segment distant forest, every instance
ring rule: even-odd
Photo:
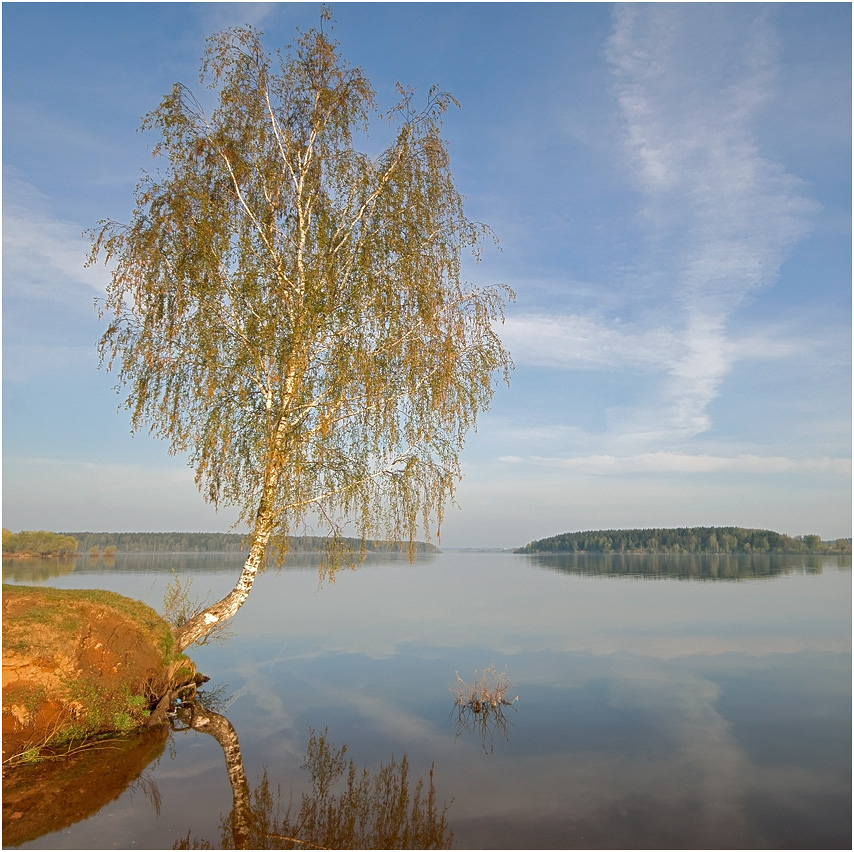
[[[792,537],[774,531],[733,527],[697,527],[691,528],[606,530],[566,533],[535,541],[514,551],[518,553],[768,553],[813,553],[850,554],[852,550],[852,538],[823,541],[817,534]]]
[[[219,533],[187,533],[175,532],[153,533],[128,533],[69,532],[64,534],[77,540],[79,551],[85,553],[95,548],[102,549],[113,547],[118,552],[128,553],[145,552],[180,553],[248,553],[248,537],[239,534]],[[290,552],[300,553],[322,552],[328,541],[325,537],[313,536],[290,536]],[[365,541],[365,549],[369,552],[405,552],[408,548],[408,542]],[[422,542],[415,542],[416,552],[436,552],[436,546]],[[344,539],[355,551],[359,551],[360,541],[355,538]]]

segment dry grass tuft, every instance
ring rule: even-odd
[[[511,700],[505,698],[511,686],[506,672],[497,672],[493,664],[480,674],[475,670],[472,683],[465,682],[456,672],[457,683],[449,689],[454,697],[454,704],[460,708],[469,710],[476,714],[503,706],[510,706],[518,700],[518,695]]]
[[[464,733],[470,733],[480,737],[483,749],[487,753],[492,753],[496,734],[501,739],[507,740],[512,725],[504,714],[504,708],[511,706],[518,700],[518,695],[511,700],[506,698],[511,684],[506,672],[497,672],[493,664],[479,674],[476,670],[471,683],[466,682],[457,674],[457,683],[449,689],[454,697],[454,706],[451,712],[451,718],[456,714],[456,739]]]

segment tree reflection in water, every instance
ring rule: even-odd
[[[463,705],[455,704],[451,712],[450,718],[456,727],[455,734],[455,741],[466,732],[480,737],[481,742],[484,752],[493,753],[495,735],[506,741],[509,737],[510,728],[514,725],[505,717],[504,708],[512,706],[509,701],[495,704],[484,703]]]
[[[326,730],[318,735],[312,730],[303,766],[311,775],[311,791],[303,794],[297,811],[292,795],[284,809],[280,785],[273,791],[265,768],[258,784],[251,790],[245,772],[236,731],[225,717],[207,708],[198,700],[183,703],[176,711],[171,723],[174,731],[193,730],[213,736],[222,747],[233,795],[231,812],[220,820],[220,849],[449,849],[454,836],[444,820],[448,805],[437,807],[431,766],[427,790],[421,777],[411,786],[406,755],[371,773],[366,769],[358,771],[353,761],[345,758],[347,746],[337,747],[328,741]],[[177,849],[214,849],[206,840],[193,838],[188,834],[173,846]]]

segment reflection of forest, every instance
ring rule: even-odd
[[[233,798],[231,811],[221,815],[219,844],[213,848],[207,840],[186,835],[174,848],[211,849],[432,849],[450,848],[453,836],[444,819],[448,805],[437,805],[432,766],[427,780],[410,777],[406,754],[373,772],[358,769],[346,756],[347,745],[337,746],[327,739],[327,733],[311,733],[302,767],[309,772],[310,786],[297,803],[295,795],[283,797],[281,788],[271,783],[266,766],[253,790],[247,779],[237,734],[229,720],[195,700],[182,703],[170,717],[172,735],[188,730],[210,734],[222,748]],[[15,846],[68,826],[91,815],[130,788],[142,789],[159,815],[162,798],[153,779],[144,774],[145,767],[163,754],[168,728],[161,726],[129,736],[95,743],[62,760],[3,771],[3,846]]]
[[[92,557],[85,555],[63,558],[3,558],[3,580],[28,584],[43,581],[73,572],[79,574],[115,571],[125,574],[142,573],[150,574],[154,573],[171,574],[174,570],[191,568],[194,573],[229,573],[239,572],[244,556],[238,553],[123,553],[115,557]],[[289,552],[285,557],[280,570],[288,571],[306,571],[317,572],[322,553],[314,552]],[[370,564],[372,559],[380,559],[385,563],[393,559],[409,566],[409,560],[407,554],[367,552],[365,556],[365,564]],[[428,553],[416,553],[417,561],[433,559],[435,555]],[[279,570],[273,565],[270,570]]]
[[[66,558],[33,558],[29,559],[3,558],[3,580],[21,583],[33,583],[72,573],[82,574],[115,571],[128,574],[139,573],[158,573],[169,574],[186,563],[187,555],[151,553],[123,555],[117,557],[93,557],[83,554]],[[242,559],[239,554],[191,554],[193,571],[231,573],[239,569]]]
[[[205,840],[192,838],[189,831],[173,848],[192,849],[431,849],[450,848],[453,837],[444,820],[448,806],[437,807],[431,766],[427,790],[421,777],[411,786],[406,754],[398,764],[395,759],[372,774],[367,770],[358,771],[353,761],[345,760],[346,746],[337,747],[327,740],[326,731],[319,735],[312,731],[302,767],[311,774],[311,791],[302,794],[298,810],[291,798],[284,808],[280,786],[273,794],[266,767],[254,790],[250,789],[245,772],[236,731],[225,717],[207,708],[197,700],[182,704],[173,716],[173,730],[194,730],[212,735],[222,747],[233,795],[233,803],[230,813],[221,817],[219,846],[213,847]]]
[[[557,572],[585,576],[635,577],[645,579],[674,579],[712,581],[733,581],[768,578],[795,573],[819,574],[829,566],[842,570],[851,568],[851,556],[792,555],[780,554],[532,554],[528,558],[533,566]]]
[[[2,561],[2,574],[4,582],[8,580],[23,583],[35,583],[74,572],[82,557],[48,558],[39,558],[35,557],[25,559],[4,557]]]

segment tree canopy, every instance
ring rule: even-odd
[[[15,533],[3,527],[2,534],[2,550],[4,555],[19,555],[56,556],[61,557],[75,555],[78,551],[78,542],[73,536],[66,534],[59,534],[48,531],[22,531]]]
[[[419,109],[413,90],[398,86],[398,103],[382,117],[394,122],[395,141],[377,157],[359,152],[355,144],[378,114],[373,89],[360,69],[349,66],[322,32],[301,33],[292,46],[271,56],[264,51],[259,31],[243,26],[210,37],[201,76],[216,93],[216,106],[209,117],[189,88],[179,82],[142,124],[160,136],[153,152],[162,170],[142,175],[129,224],[103,220],[92,233],[91,263],[102,257],[113,266],[102,313],[110,322],[99,344],[103,364],[118,371],[134,429],[146,428],[169,441],[171,453],[188,453],[201,494],[210,502],[237,505],[251,532],[251,551],[235,591],[177,636],[184,648],[200,629],[234,613],[246,595],[272,541],[285,549],[289,533],[303,534],[319,522],[336,542],[349,524],[359,538],[414,539],[421,528],[428,540],[440,529],[444,506],[454,493],[464,436],[492,399],[496,371],[507,377],[511,362],[494,329],[512,292],[502,285],[478,288],[462,280],[462,259],[469,251],[477,258],[490,230],[467,219],[440,131],[442,115],[455,99],[433,87]]]

